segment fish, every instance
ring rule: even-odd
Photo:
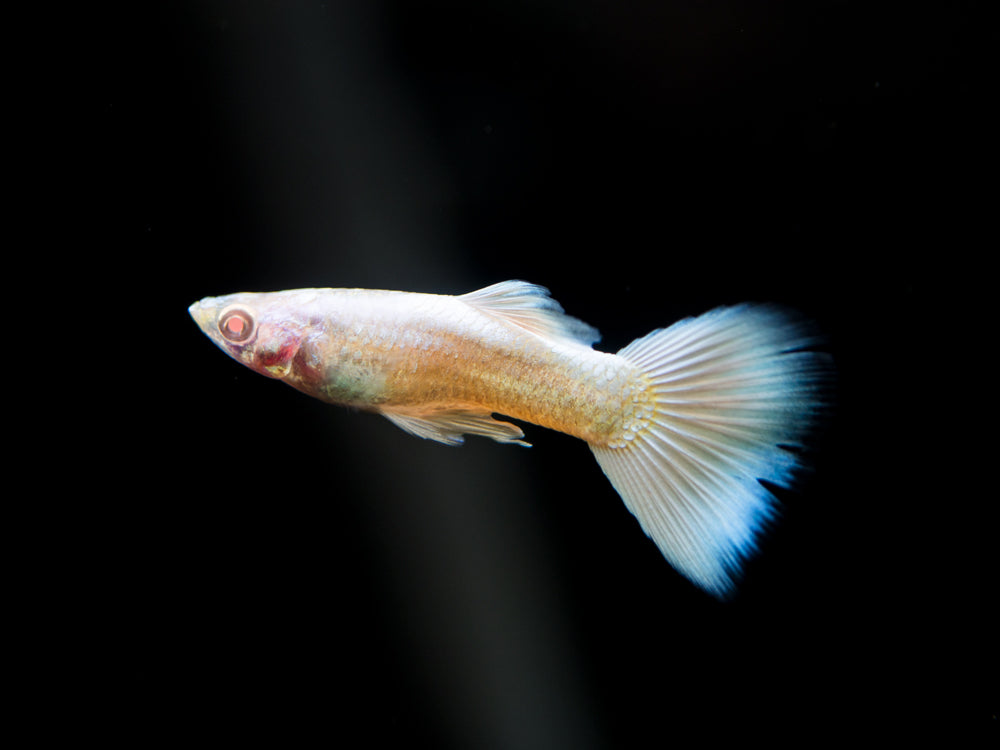
[[[526,446],[523,428],[499,416],[563,432],[586,442],[610,483],[668,562],[695,585],[720,599],[730,597],[777,511],[779,502],[767,484],[788,489],[802,469],[806,443],[827,407],[831,367],[813,328],[797,314],[775,305],[749,303],[720,307],[651,332],[612,354],[592,348],[601,336],[595,328],[565,313],[544,287],[513,279],[458,296],[381,290],[320,288],[207,297],[189,306],[190,315],[207,337],[238,363],[322,401],[380,414],[410,434],[453,447],[470,435]]]

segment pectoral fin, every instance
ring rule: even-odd
[[[458,445],[463,443],[465,434],[478,435],[491,438],[500,443],[513,443],[526,446],[531,445],[523,440],[524,432],[514,424],[493,419],[491,412],[454,409],[414,412],[383,408],[380,413],[403,430],[419,437],[436,441],[449,445]]]

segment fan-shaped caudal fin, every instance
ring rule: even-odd
[[[718,309],[653,333],[628,345],[618,354],[641,369],[653,402],[653,414],[640,429],[607,446],[590,446],[602,468],[644,530],[676,569],[713,595],[724,596],[731,591],[747,556],[754,551],[756,537],[775,512],[776,498],[757,480],[761,479],[787,488],[798,465],[798,456],[787,448],[800,446],[822,407],[830,370],[827,356],[805,349],[815,341],[789,313],[767,306],[741,306]]]

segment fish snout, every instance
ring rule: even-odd
[[[216,310],[212,298],[206,298],[192,304],[188,307],[188,311],[191,317],[201,329],[207,333],[208,329],[213,323]]]

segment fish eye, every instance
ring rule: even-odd
[[[223,310],[218,317],[217,325],[220,333],[226,340],[232,343],[243,343],[247,341],[253,336],[255,329],[255,319],[249,310],[238,306],[232,306]]]

